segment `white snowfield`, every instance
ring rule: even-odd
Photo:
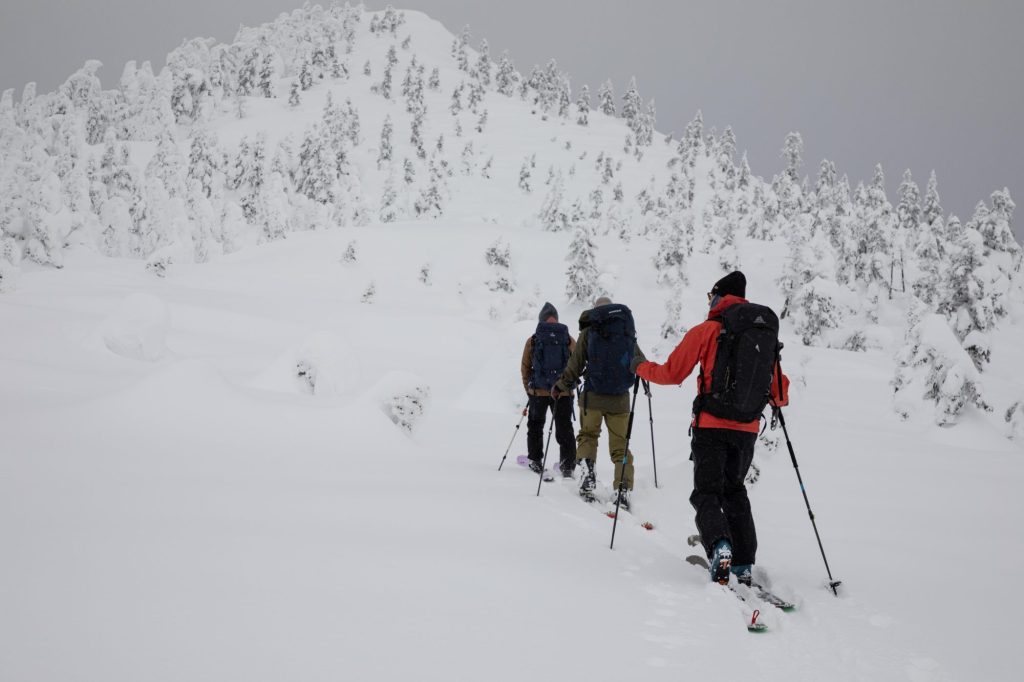
[[[19,291],[0,299],[0,397],[3,440],[0,509],[3,678],[11,680],[664,679],[703,678],[841,680],[1014,679],[1014,629],[1024,602],[1013,582],[1021,552],[1022,451],[978,415],[950,429],[897,419],[891,408],[892,359],[886,354],[810,349],[789,338],[783,364],[795,381],[788,423],[834,576],[845,581],[841,598],[832,597],[788,454],[758,445],[759,481],[750,488],[761,540],[758,560],[777,591],[799,603],[795,613],[761,612],[772,631],[762,637],[746,633],[742,607],[684,561],[693,527],[686,425],[694,385],[655,387],[653,400],[660,489],[654,490],[647,404],[640,397],[632,447],[639,463],[634,520],[625,517],[610,552],[611,520],[577,500],[574,481],[546,484],[537,499],[534,478],[513,462],[525,449],[525,433],[519,433],[503,471],[496,470],[519,417],[518,359],[533,322],[483,318],[473,300],[491,296],[470,274],[497,227],[400,224],[298,236],[156,280],[135,262],[79,254],[65,270],[28,273]],[[165,357],[154,362],[124,358],[89,341],[126,297],[158,299],[169,311]],[[358,385],[320,395],[285,383],[257,382],[310,338],[336,338],[359,376]],[[662,307],[643,249],[636,245],[614,256],[623,273],[616,298],[634,308],[644,349],[654,340]],[[374,383],[397,369],[430,386],[427,408],[409,435],[387,418]],[[555,267],[530,231],[505,229],[526,290]],[[434,255],[437,282],[422,286],[402,254],[423,254],[439,244],[458,245]],[[354,237],[371,265],[341,266],[337,257]],[[706,313],[696,285],[685,298],[685,313],[695,322]],[[370,269],[382,286],[374,304],[359,302]],[[550,294],[571,329],[581,308]],[[1004,335],[995,363],[1023,340],[1015,328]],[[768,280],[762,267],[748,269],[750,297]],[[602,442],[598,478],[608,485],[612,471]],[[715,278],[714,268],[694,265],[694,282]],[[401,242],[401,254],[376,259]]]
[[[1017,635],[1024,594],[1016,583],[1024,553],[1024,381],[1024,311],[1019,246],[1003,240],[1014,210],[1007,194],[994,193],[968,222],[927,215],[938,194],[918,202],[908,175],[897,208],[885,198],[883,178],[855,191],[834,175],[813,192],[781,172],[772,184],[745,173],[730,131],[705,133],[694,119],[684,145],[658,134],[640,148],[623,119],[590,110],[588,126],[520,98],[483,88],[472,111],[472,75],[458,68],[445,27],[411,11],[395,33],[369,31],[370,13],[336,46],[349,76],[324,76],[288,102],[307,38],[327,26],[314,7],[280,19],[267,48],[256,28],[240,32],[241,55],[272,51],[274,97],[211,95],[196,104],[196,122],[174,121],[159,88],[204,86],[201,42],[182,47],[171,79],[127,68],[123,87],[160,110],[130,114],[141,138],[78,145],[68,208],[55,170],[26,190],[27,164],[0,164],[0,185],[22,193],[0,207],[0,645],[0,682],[690,680],[1018,680]],[[798,606],[792,614],[762,608],[767,634],[748,634],[749,609],[685,561],[694,528],[687,429],[696,380],[653,390],[659,485],[655,489],[648,401],[639,397],[631,447],[638,463],[633,515],[620,518],[614,550],[609,549],[612,520],[578,500],[575,481],[538,482],[514,458],[526,452],[525,422],[498,472],[525,401],[519,375],[521,352],[545,300],[553,303],[575,336],[579,314],[602,291],[633,309],[643,351],[662,363],[685,331],[707,316],[707,289],[733,266],[746,272],[748,298],[782,312],[783,367],[793,381],[787,423],[840,597],[833,596],[781,430],[763,434],[750,493],[759,533],[757,576]],[[226,188],[226,167],[181,186],[192,132],[215,132],[220,156],[247,168],[237,188]],[[417,156],[401,81],[414,55],[441,84],[424,92],[423,159]],[[342,174],[333,156],[318,168],[303,136],[322,119],[329,94],[344,128]],[[33,108],[0,96],[0,144],[34,144]],[[392,99],[380,95],[386,54],[397,52]],[[613,473],[602,438],[597,478],[605,496]],[[394,124],[392,160],[381,159],[381,129],[388,115]],[[266,136],[262,166],[239,150]],[[790,171],[798,168],[799,136],[786,140]],[[360,115],[361,134],[339,107],[349,98]],[[128,207],[149,221],[138,231]],[[82,131],[71,125],[57,147]]]

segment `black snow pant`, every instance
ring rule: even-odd
[[[546,415],[554,402],[554,419],[555,435],[560,451],[560,469],[571,470],[576,467],[576,441],[572,424],[573,408],[572,395],[566,395],[555,401],[550,396],[538,396],[530,395],[529,400],[527,442],[529,459],[539,462],[543,459],[544,445],[544,430]]]
[[[752,461],[757,434],[729,429],[694,428],[691,445],[694,467],[694,490],[689,499],[696,512],[696,525],[709,559],[718,540],[727,539],[732,547],[734,565],[754,564],[757,544],[755,527],[744,480]]]

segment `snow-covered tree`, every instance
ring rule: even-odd
[[[197,129],[192,133],[188,167],[188,177],[199,181],[207,198],[211,198],[215,190],[222,183],[224,159],[218,148],[217,138],[214,134],[202,129]]]
[[[598,107],[600,111],[606,115],[614,117],[616,113],[614,90],[611,81],[607,80],[600,87],[598,95]]]
[[[682,321],[682,288],[677,286],[673,288],[665,303],[665,319],[661,326],[659,335],[661,340],[658,345],[670,348],[674,346],[686,331],[685,327]]]
[[[935,309],[942,298],[942,291],[946,283],[947,262],[943,257],[946,248],[942,242],[945,228],[941,217],[929,222],[922,222],[919,228],[913,257],[917,265],[917,270],[911,281],[911,287],[914,294],[922,301]]]
[[[991,193],[991,210],[986,212],[976,221],[978,229],[982,236],[986,250],[1002,253],[1009,253],[1015,256],[1020,252],[1020,247],[1013,234],[1011,227],[1015,205],[1010,196],[1009,190],[1005,188]]]
[[[392,142],[393,132],[393,124],[390,115],[386,115],[382,128],[380,146],[377,161],[377,168],[382,169],[383,165],[391,161],[393,154]]]
[[[935,403],[934,416],[935,423],[941,426],[953,425],[967,407],[973,406],[984,411],[991,411],[983,396],[977,370],[941,315],[927,313],[909,330],[905,345],[897,357],[898,367],[893,383],[895,394],[895,409],[902,418],[907,419],[912,415],[916,403],[922,399]]]
[[[586,224],[582,223],[576,227],[566,260],[570,263],[567,272],[566,296],[568,301],[589,304],[593,299],[599,288],[598,280],[599,274],[596,263],[596,248],[592,240],[589,229]]]
[[[564,192],[564,181],[560,172],[551,179],[549,191],[543,201],[538,217],[544,230],[551,231],[558,231],[568,228],[569,218],[563,206]]]
[[[677,218],[665,225],[662,234],[659,249],[653,260],[654,265],[657,272],[657,280],[659,284],[671,286],[676,288],[687,283],[686,269],[687,249],[686,249],[682,225]]]
[[[455,56],[458,68],[463,71],[469,72],[470,68],[467,50],[471,37],[470,26],[468,24],[464,26],[460,35],[457,39],[457,44]]]
[[[943,215],[943,211],[940,201],[940,197],[937,188],[937,179],[935,171],[932,169],[926,189],[921,212],[921,220],[930,225],[932,224]]]
[[[951,216],[947,223],[947,230],[949,263],[944,274],[945,282],[938,305],[938,312],[948,317],[957,336],[963,341],[974,332],[985,333],[995,325],[1001,307],[994,285],[999,276],[997,269],[988,264],[984,257],[984,238],[972,225],[964,226],[956,216]]]
[[[443,193],[444,179],[443,172],[433,157],[428,164],[429,174],[428,184],[421,191],[414,205],[417,216],[431,218],[439,218],[444,214]]]
[[[476,70],[480,84],[485,88],[490,86],[491,82],[491,75],[492,63],[490,57],[489,45],[487,39],[482,39],[478,49],[479,54],[476,66]]]
[[[299,154],[299,167],[297,175],[296,191],[313,201],[323,204],[333,203],[338,194],[337,179],[337,162],[332,151],[333,145],[327,126],[318,124],[306,132]]]
[[[521,191],[528,194],[531,192],[531,188],[530,184],[531,172],[530,173],[531,166],[528,158],[524,160],[520,170],[518,185]]]
[[[869,285],[874,284],[888,286],[891,260],[891,244],[894,218],[892,207],[886,196],[884,174],[881,166],[877,164],[871,185],[856,193],[854,209],[857,215],[856,251],[858,255],[858,261],[855,269],[857,279]]]
[[[293,80],[293,90],[296,85],[304,91],[309,90],[313,85],[314,80],[312,70],[312,66],[309,60],[303,60],[299,74],[297,83]]]
[[[462,95],[465,85],[464,83],[461,83],[453,90],[450,102],[449,110],[453,116],[457,116],[463,107],[462,102]]]
[[[791,132],[786,135],[781,155],[785,162],[785,173],[794,184],[800,184],[799,171],[802,165],[803,143],[802,138],[799,132]]]
[[[639,124],[639,119],[642,109],[642,100],[637,89],[635,76],[631,78],[628,88],[622,98],[622,104],[621,115],[630,129],[636,134]]]
[[[403,161],[403,182],[408,187],[412,185],[415,181],[415,168],[412,162],[406,157]]]
[[[583,126],[587,126],[589,122],[589,114],[591,107],[589,89],[585,83],[580,89],[576,102],[577,112],[577,124]]]
[[[512,97],[515,92],[516,85],[519,80],[519,75],[514,66],[513,61],[509,58],[507,50],[502,53],[495,79],[496,88],[499,93],[508,97]]]
[[[387,223],[394,222],[398,217],[398,200],[396,186],[396,179],[393,167],[389,167],[389,171],[385,181],[378,213],[379,220],[383,223]]]
[[[901,292],[905,290],[906,256],[908,249],[912,249],[918,234],[918,228],[921,222],[920,191],[918,185],[913,181],[911,173],[908,168],[904,174],[899,189],[899,200],[896,210],[896,230],[893,242],[893,256],[890,271],[890,292],[896,288],[895,279],[899,277],[899,288]]]

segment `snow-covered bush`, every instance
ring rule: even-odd
[[[895,394],[894,408],[901,418],[908,419],[919,401],[923,400],[935,403],[934,418],[939,426],[952,425],[966,408],[972,405],[984,411],[992,411],[983,398],[980,383],[980,376],[968,353],[963,349],[942,315],[926,314],[909,332],[906,345],[897,356],[898,367],[893,383]]]
[[[485,259],[491,270],[493,276],[486,282],[489,289],[493,291],[513,292],[515,288],[515,283],[512,277],[510,269],[511,265],[510,244],[499,238],[485,250]]]
[[[1007,437],[1013,440],[1024,441],[1024,400],[1019,400],[1012,405],[1008,409],[1005,414],[1005,421],[1008,426],[1007,433]]]
[[[359,367],[354,352],[347,342],[333,332],[315,332],[297,344],[288,348],[270,365],[253,380],[251,385],[262,389],[290,393],[300,393],[317,396],[340,396],[359,385]]]
[[[859,296],[850,290],[839,285],[834,280],[817,277],[797,288],[790,301],[789,320],[794,324],[794,330],[805,345],[860,351],[872,346],[865,331],[865,318],[860,309],[861,301]]]
[[[392,371],[384,375],[368,392],[368,397],[372,404],[376,404],[393,423],[407,433],[412,433],[427,409],[431,394],[430,386],[418,376],[406,372]]]
[[[416,423],[422,417],[431,393],[427,386],[415,386],[406,391],[401,392],[385,400],[381,407],[385,413],[393,422],[404,430],[411,433]]]
[[[357,259],[357,248],[356,241],[354,240],[349,242],[341,258],[341,262],[347,264],[355,263]]]
[[[164,301],[150,294],[136,293],[125,298],[117,309],[100,325],[99,336],[104,346],[113,353],[131,359],[151,362],[159,360],[167,354],[166,337],[170,324],[170,315],[168,307]]]
[[[375,284],[372,280],[364,292],[361,298],[361,302],[367,304],[372,304],[376,296],[376,288]]]
[[[16,287],[21,255],[20,250],[14,239],[0,237],[0,293],[13,291]]]

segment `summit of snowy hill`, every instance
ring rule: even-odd
[[[658,133],[655,106],[632,84],[574,84],[554,60],[526,71],[466,29],[454,34],[422,13],[335,4],[300,8],[260,27],[243,27],[230,45],[191,39],[170,53],[163,71],[129,62],[116,88],[103,88],[90,61],[55,92],[0,96],[0,500],[0,624],[4,678],[24,680],[663,679],[697,678],[938,680],[1013,679],[1012,632],[1024,600],[1009,581],[1021,558],[1024,415],[1024,284],[1009,192],[997,189],[964,220],[943,211],[934,174],[922,189],[908,171],[895,198],[886,197],[883,168],[861,183],[824,160],[806,175],[799,133],[787,135],[778,173],[756,176],[731,129],[706,126],[699,111],[679,139]],[[792,397],[785,419],[831,571],[844,585],[834,597],[785,440],[777,428],[762,432],[747,482],[760,540],[755,576],[797,607],[760,613],[769,633],[754,638],[745,629],[753,610],[686,562],[693,523],[689,425],[697,378],[639,399],[630,445],[637,467],[632,516],[621,515],[610,551],[611,519],[579,499],[576,479],[543,483],[515,460],[526,452],[520,360],[546,301],[576,335],[578,317],[602,294],[633,309],[640,348],[662,363],[685,333],[707,317],[710,286],[736,268],[746,274],[747,297],[778,312]],[[598,497],[609,498],[613,471],[603,441],[598,454]]]

